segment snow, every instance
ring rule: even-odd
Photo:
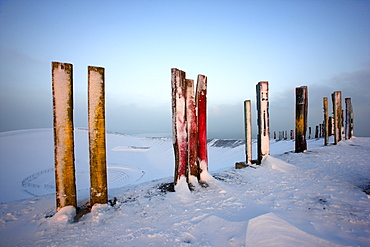
[[[74,223],[75,208],[65,207],[55,214],[55,193],[45,185],[54,185],[53,165],[53,129],[0,132],[0,246],[370,246],[370,197],[363,191],[370,188],[370,138],[357,138],[341,141],[337,145],[323,146],[323,139],[307,139],[308,151],[303,153],[294,153],[294,141],[270,141],[270,156],[263,157],[262,165],[255,168],[234,169],[234,163],[245,160],[244,145],[214,146],[209,143],[209,167],[207,185],[196,186],[193,191],[188,190],[185,176],[180,179],[176,192],[167,192],[164,187],[173,181],[174,162],[172,140],[168,138],[147,138],[116,134],[107,134],[107,161],[110,199],[117,198],[115,206],[96,204],[91,211]],[[76,173],[79,206],[88,201],[88,134],[86,130],[75,129]],[[34,174],[35,179],[29,182],[40,187],[22,186],[22,181]],[[145,147],[145,152],[130,150],[114,147]]]

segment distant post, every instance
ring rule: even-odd
[[[323,102],[324,118],[324,144],[325,146],[328,145],[329,131],[329,126],[328,109],[328,99],[327,97],[323,97]]]
[[[197,114],[198,134],[198,158],[200,174],[200,179],[202,180],[202,171],[208,171],[208,164],[207,141],[207,86],[207,77],[199,74],[197,78],[196,99]]]
[[[194,90],[194,80],[186,79],[186,116],[187,122],[188,144],[188,161],[189,171],[188,173],[189,183],[195,183],[195,181],[192,181],[192,177],[196,177],[196,183],[199,178],[199,169],[197,161],[198,156],[197,155],[198,140],[197,131],[196,107],[195,101]]]
[[[341,99],[342,99],[341,95],[341,91],[336,91],[332,93],[333,108],[334,126],[334,144],[337,144],[342,138],[342,106]]]
[[[269,122],[269,109],[268,86],[268,81],[261,81],[256,85],[257,101],[257,107],[258,117],[257,115],[258,130],[257,143],[258,161],[261,162],[262,158],[270,154],[270,145]]]
[[[346,139],[350,139],[352,138],[353,130],[353,111],[352,107],[351,98],[345,98],[346,111],[345,112],[345,137]]]
[[[185,72],[175,68],[171,68],[171,73],[172,99],[172,115],[173,137],[173,141],[175,161],[175,169],[174,180],[175,186],[179,181],[182,176],[187,177],[187,162],[188,160],[187,155],[188,151],[187,136],[186,113],[186,76]]]
[[[88,118],[89,140],[90,168],[90,202],[92,206],[97,203],[102,204],[106,204],[108,201],[107,174],[106,161],[105,114],[105,81],[104,68],[98,67],[88,66]]]
[[[68,63],[52,62],[52,80],[53,102],[54,130],[54,148],[55,170],[56,196],[56,205],[57,211],[63,207],[68,206],[72,206],[76,208],[77,204],[76,194],[75,173],[74,152],[73,99],[73,65]]]
[[[296,109],[295,130],[295,152],[302,152],[306,150],[307,148],[306,136],[307,126],[308,100],[308,95],[307,86],[296,87]]]
[[[251,110],[251,100],[245,100],[244,102],[245,130],[245,145],[246,163],[248,164],[252,164],[252,129]]]

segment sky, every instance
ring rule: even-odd
[[[106,130],[136,135],[171,136],[172,131],[171,104],[171,67],[185,71],[187,78],[196,80],[198,73],[208,76],[208,138],[244,138],[243,100],[252,99],[253,132],[256,133],[256,84],[260,81],[268,81],[270,97],[270,132],[295,129],[295,87],[308,86],[309,102],[309,126],[313,127],[323,121],[322,97],[330,97],[333,91],[342,91],[343,102],[348,97],[352,99],[355,117],[355,136],[370,136],[370,44],[370,1],[360,0],[295,1],[291,0],[257,1],[197,1],[193,0],[183,1],[160,0],[156,1],[52,1],[0,0],[0,131],[39,128],[51,128],[53,124],[51,80],[51,61],[72,63],[74,72],[74,127],[87,127],[87,66],[100,66],[105,68],[106,106]]]

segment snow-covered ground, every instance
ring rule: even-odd
[[[271,141],[271,155],[264,159],[262,165],[255,168],[234,169],[235,162],[245,160],[244,147],[240,141],[213,140],[209,144],[209,169],[214,179],[209,182],[208,187],[198,187],[193,191],[181,190],[177,192],[167,192],[164,187],[173,181],[174,166],[172,140],[167,138],[144,138],[112,133],[107,135],[107,148],[109,191],[110,198],[116,197],[118,201],[113,207],[108,205],[97,205],[77,222],[73,222],[74,209],[67,207],[55,214],[55,207],[53,159],[53,141],[51,128],[0,133],[0,246],[370,246],[370,198],[364,191],[370,188],[370,138],[356,138],[324,147],[322,139],[308,141],[308,152],[298,154],[291,152],[294,148],[294,141]],[[80,129],[75,132],[76,172],[79,205],[84,204],[88,199],[89,178],[87,131]]]

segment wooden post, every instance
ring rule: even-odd
[[[352,138],[354,134],[354,113],[352,105],[352,103],[350,103],[350,138]]]
[[[345,114],[345,139],[350,139],[352,138],[353,124],[353,113],[351,101],[351,98],[345,98],[345,103],[346,107]]]
[[[294,130],[290,130],[290,139],[292,139],[293,141],[294,137]]]
[[[187,161],[187,152],[188,148],[187,143],[187,136],[186,113],[186,76],[185,72],[175,68],[171,68],[171,73],[172,99],[172,113],[173,141],[175,161],[175,168],[174,181],[175,185],[178,183],[182,176],[187,177],[187,168],[188,170]]]
[[[319,127],[317,124],[315,127],[315,138],[319,138]]]
[[[203,75],[198,75],[197,79],[196,98],[197,117],[198,135],[198,158],[200,173],[200,178],[202,181],[202,171],[208,171],[208,164],[207,141],[207,86],[207,77]]]
[[[302,152],[306,150],[307,148],[306,136],[307,126],[308,100],[308,93],[307,86],[296,87],[296,110],[295,131],[295,152]]]
[[[196,107],[195,103],[194,88],[194,80],[186,79],[186,116],[187,122],[188,144],[188,182],[191,183],[196,183],[199,178],[199,169],[197,159],[198,158],[197,153],[198,140],[197,131]],[[192,177],[197,178],[192,180]]]
[[[334,120],[332,116],[329,116],[329,129],[328,127],[329,131],[329,136],[333,136],[334,134]]]
[[[252,128],[251,109],[251,100],[245,100],[244,103],[245,131],[245,145],[246,163],[248,164],[252,164]]]
[[[52,80],[53,102],[54,130],[54,147],[55,169],[56,197],[56,205],[57,211],[61,208],[67,206],[72,206],[76,208],[77,204],[76,193],[75,174],[74,153],[73,106],[73,65],[68,63],[52,62]]]
[[[341,91],[337,91],[332,93],[333,108],[334,124],[334,144],[337,144],[342,138],[342,112],[341,95]]]
[[[327,97],[323,97],[323,102],[324,118],[324,144],[325,146],[328,145],[329,131],[329,126],[328,109],[328,99]]]
[[[261,162],[262,158],[270,154],[270,149],[269,118],[269,109],[268,86],[268,81],[261,81],[256,85],[257,101],[257,108],[258,114],[257,118],[258,128],[257,145],[258,153],[258,161]]]
[[[104,68],[98,67],[88,66],[88,118],[89,140],[90,168],[90,204],[93,205],[97,203],[102,204],[106,204],[108,201],[107,174],[106,159],[105,114],[105,81]]]

